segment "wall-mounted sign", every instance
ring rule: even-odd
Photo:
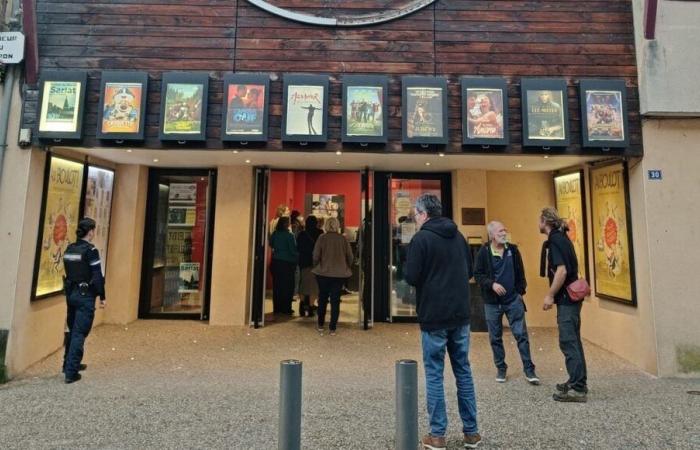
[[[21,62],[24,57],[24,48],[25,36],[20,32],[0,32],[0,63],[5,64],[16,64]]]
[[[563,174],[555,176],[554,180],[556,207],[561,217],[565,220],[568,229],[567,234],[574,247],[578,262],[579,276],[588,279],[586,217],[586,211],[584,199],[584,190],[583,171],[575,171],[577,172]]]
[[[176,72],[163,73],[161,101],[161,123],[159,136],[161,140],[185,142],[190,141],[206,141],[207,106],[209,79],[207,74]]]
[[[374,76],[348,75],[343,78],[343,105],[342,138],[343,142],[376,143],[387,143],[387,122],[388,80],[383,76]]]
[[[501,78],[462,77],[461,81],[463,145],[507,145],[509,141],[508,126],[508,96],[506,79]]]
[[[42,73],[41,80],[39,103],[40,107],[38,133],[39,139],[80,139],[82,135],[83,112],[87,80],[87,73],[78,71],[47,71]]]
[[[266,141],[268,134],[268,110],[270,91],[270,81],[268,75],[247,75],[229,74],[224,77],[224,98],[225,106],[222,112],[222,121],[223,127],[221,135],[223,141]]]
[[[580,80],[580,97],[582,125],[582,143],[584,147],[613,148],[623,148],[628,146],[629,142],[626,89],[625,82],[621,80]]]
[[[657,181],[662,180],[663,176],[661,170],[655,169],[657,170],[648,170],[648,179],[653,181]]]
[[[284,111],[282,141],[309,142],[325,142],[327,138],[327,128],[329,80],[327,76],[305,75],[289,75],[284,78],[284,88],[283,107]]]
[[[533,147],[565,147],[569,145],[568,106],[567,84],[565,79],[526,79],[521,80],[521,95],[523,130],[523,145]]]
[[[447,112],[447,80],[443,77],[420,77],[408,76],[402,78],[402,107],[403,143],[408,144],[420,144],[425,145],[434,144],[443,145],[448,143]]]

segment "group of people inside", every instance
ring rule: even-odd
[[[323,335],[328,303],[330,303],[330,316],[329,331],[331,335],[336,335],[340,309],[341,295],[345,282],[352,274],[353,253],[350,244],[342,232],[339,220],[335,217],[327,217],[322,222],[312,214],[304,220],[298,211],[290,211],[286,205],[279,205],[276,216],[270,223],[271,234],[269,241],[272,252],[270,268],[273,287],[273,315],[293,315],[292,303],[296,292],[300,297],[299,315],[312,317],[316,308],[313,303],[318,300],[317,313],[317,331]]]

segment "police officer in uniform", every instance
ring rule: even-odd
[[[95,311],[95,304],[96,296],[100,296],[100,307],[104,307],[105,301],[104,279],[102,273],[99,252],[91,242],[94,237],[96,224],[92,218],[83,218],[78,225],[76,233],[78,240],[67,247],[63,257],[65,272],[64,284],[67,301],[67,322],[68,332],[63,367],[63,371],[65,375],[65,383],[72,383],[81,379],[79,371],[87,367],[81,363],[83,355],[84,343],[92,327]]]

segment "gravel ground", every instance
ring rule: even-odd
[[[42,361],[11,382],[0,387],[0,449],[99,448],[112,449],[197,448],[277,449],[279,361],[291,358],[303,360],[303,392],[302,449],[393,449],[394,417],[394,362],[403,358],[421,358],[417,324],[379,324],[369,332],[342,326],[337,336],[317,336],[309,319],[297,319],[261,329],[213,327],[198,322],[172,321],[139,321],[126,326],[101,326],[88,338],[85,361],[89,366],[80,382],[67,386],[60,375],[61,352]],[[610,353],[586,343],[590,391],[588,404],[560,404],[551,400],[553,385],[566,379],[554,329],[531,329],[531,347],[542,386],[529,386],[523,377],[516,346],[510,338],[506,340],[510,369],[508,383],[497,384],[486,333],[472,333],[471,358],[477,393],[480,430],[484,438],[482,448],[700,448],[700,396],[688,395],[688,390],[700,390],[700,380],[655,379]],[[448,441],[449,449],[461,448],[461,429],[456,407],[454,380],[446,370],[446,390],[450,423]],[[421,431],[427,428],[423,391],[423,372],[419,370],[419,417]]]

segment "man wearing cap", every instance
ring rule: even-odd
[[[100,307],[104,307],[105,301],[104,278],[102,274],[99,252],[91,242],[94,237],[96,222],[90,218],[83,218],[79,223],[76,231],[77,241],[68,245],[63,257],[65,272],[64,285],[67,302],[67,322],[68,332],[66,340],[63,368],[66,383],[70,384],[81,379],[80,371],[87,367],[81,363],[83,354],[85,340],[91,329],[94,320],[96,295],[100,297]]]

